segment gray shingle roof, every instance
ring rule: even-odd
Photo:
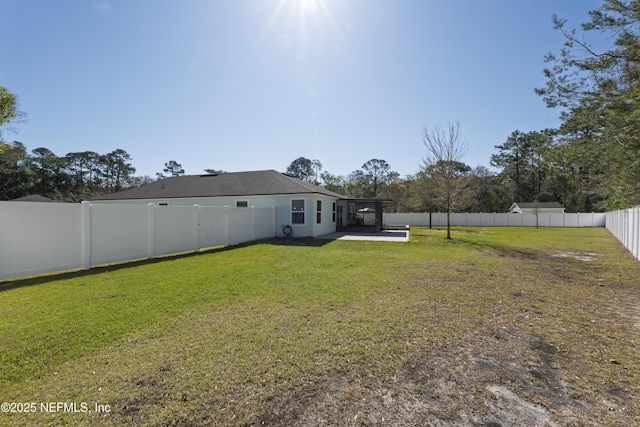
[[[215,175],[190,175],[166,178],[152,183],[144,184],[136,188],[97,197],[92,200],[120,200],[210,197],[267,195],[298,194],[321,194],[338,198],[345,198],[341,195],[324,189],[320,187],[273,170],[226,173]]]
[[[53,202],[55,201],[51,199],[37,194],[33,194],[35,195],[30,195],[21,197],[14,199],[10,200],[13,201],[36,202]]]
[[[516,205],[521,208],[529,209],[538,208],[564,208],[564,206],[557,202],[540,202],[536,203],[532,202],[525,202],[521,203],[516,201]]]

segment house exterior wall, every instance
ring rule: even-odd
[[[316,194],[304,194],[294,195],[288,194],[286,195],[252,196],[243,196],[196,198],[145,199],[121,200],[101,200],[91,201],[95,204],[116,204],[147,205],[151,203],[161,206],[191,206],[195,205],[206,206],[223,206],[236,207],[236,202],[247,202],[247,206],[262,207],[275,207],[275,228],[276,236],[280,237],[284,236],[283,228],[288,225],[292,228],[291,237],[315,237],[336,231],[336,223],[332,221],[332,204],[338,200],[332,197]],[[304,200],[304,224],[293,224],[291,200]],[[317,222],[317,201],[322,201],[321,220],[320,225]]]
[[[335,206],[337,216],[337,199],[326,196],[318,195],[314,195],[312,204],[313,214],[310,219],[313,225],[313,236],[315,237],[337,231],[336,230],[336,223],[337,217],[334,221],[333,208]],[[321,223],[317,224],[317,203],[319,200],[322,204],[321,217]]]

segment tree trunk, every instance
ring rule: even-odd
[[[451,180],[448,180],[447,185],[446,206],[447,204],[447,239],[451,239],[450,227],[451,227],[450,223],[451,207]]]

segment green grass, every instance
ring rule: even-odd
[[[391,379],[422,347],[450,345],[463,350],[473,337],[500,337],[513,327],[541,337],[558,348],[571,394],[590,401],[613,382],[626,390],[640,390],[639,329],[631,307],[640,301],[640,268],[604,229],[455,228],[450,242],[441,229],[414,228],[409,243],[300,240],[272,240],[196,254],[19,281],[0,289],[0,394],[5,402],[94,402],[111,405],[109,414],[0,414],[0,424],[46,425],[57,422],[76,424],[200,424],[245,425],[258,422],[284,391],[311,389],[334,375],[355,380],[364,378]],[[595,262],[553,256],[564,252],[597,253]]]

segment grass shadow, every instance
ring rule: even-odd
[[[261,241],[262,244],[268,244],[278,246],[292,246],[315,247],[322,247],[334,241],[330,239],[320,239],[311,237],[297,238],[286,237],[282,238],[272,238]]]
[[[492,253],[500,257],[508,257],[522,259],[536,260],[542,258],[545,254],[540,250],[502,242],[491,241],[478,237],[485,234],[477,228],[459,228],[456,226],[451,228],[451,238],[447,239],[444,235],[446,232],[446,227],[440,227],[424,228],[420,230],[413,231],[417,240],[423,239],[423,243],[427,241],[431,244],[436,243],[439,245],[452,245],[455,247],[465,247],[471,250],[486,253]]]
[[[167,261],[185,259],[205,255],[215,254],[262,244],[281,246],[290,246],[321,247],[333,241],[313,238],[280,238],[276,237],[219,247],[204,248],[196,252],[190,252],[164,255],[158,256],[152,259],[147,258],[93,266],[88,270],[77,269],[58,272],[45,273],[41,275],[31,276],[0,280],[0,292],[27,286],[31,286],[49,283],[55,281],[81,277],[87,277],[104,273],[154,264]]]

